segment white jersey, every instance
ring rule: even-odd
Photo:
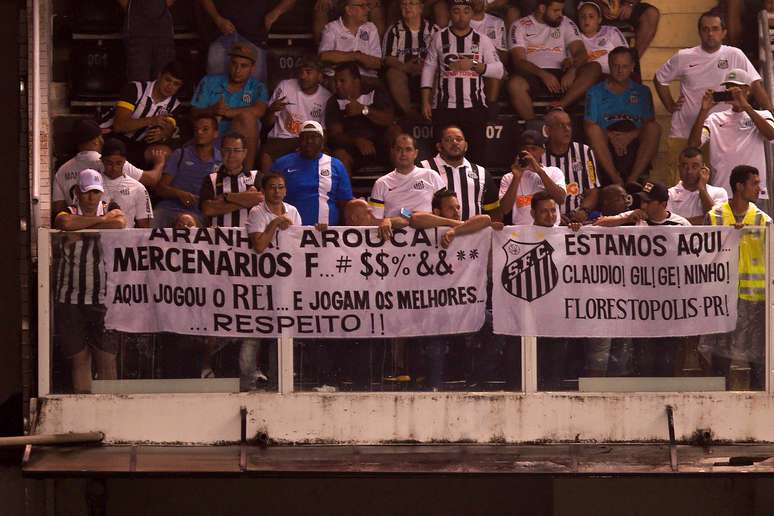
[[[687,219],[680,215],[667,211],[667,217],[660,221],[650,220],[639,220],[634,226],[665,226],[669,225],[686,226],[692,225]],[[625,218],[630,217],[634,210],[631,210],[617,216],[621,218]]]
[[[104,191],[102,196],[102,200],[108,203],[115,202],[125,215],[127,229],[136,227],[136,221],[154,218],[150,198],[146,189],[143,185],[136,180],[123,175],[115,179],[103,175]]]
[[[287,79],[280,82],[276,87],[268,103],[269,104],[283,97],[288,104],[280,111],[275,114],[276,121],[268,135],[271,138],[289,139],[298,137],[302,125],[305,121],[312,120],[319,122],[325,128],[325,105],[332,94],[320,84],[316,91],[310,95],[305,94],[299,86],[297,79]]]
[[[345,27],[341,18],[324,25],[318,52],[333,51],[351,52],[358,51],[374,57],[381,58],[382,54],[381,44],[376,26],[371,22],[367,22],[360,26],[354,34]],[[377,71],[365,68],[361,66],[360,71],[362,76],[377,77]],[[333,75],[333,70],[329,68],[324,72],[328,75]]]
[[[700,216],[705,216],[707,211],[703,207],[698,189],[693,191],[686,190],[681,181],[676,185],[669,189],[669,199],[667,209],[671,212],[682,216],[688,219]],[[728,201],[728,195],[725,189],[707,184],[706,187],[707,193],[712,200],[714,207]]]
[[[759,199],[768,199],[768,193],[766,187],[766,179],[765,146],[767,142],[750,117],[744,112],[734,112],[731,108],[727,110],[710,114],[705,121],[700,139],[703,146],[709,140],[710,164],[712,170],[711,183],[726,190],[729,198],[733,196],[730,185],[730,177],[732,169],[738,165],[749,165],[755,167],[759,172],[761,188]],[[757,111],[769,124],[774,125],[774,118],[770,111]]]
[[[264,201],[250,209],[245,227],[248,234],[265,232],[268,224],[278,216],[271,211]],[[283,202],[283,215],[290,220],[292,225],[302,225],[301,217],[297,209],[293,206]]]
[[[434,34],[422,69],[421,88],[433,88],[437,77],[439,86],[436,88],[433,107],[437,108],[450,109],[478,108],[487,106],[484,88],[484,77],[501,79],[503,75],[504,68],[491,41],[471,28],[465,36],[458,36],[448,27]],[[473,70],[459,71],[449,67],[452,62],[465,58],[475,60],[487,66],[482,76]]]
[[[477,32],[488,37],[492,42],[495,48],[499,51],[506,51],[506,34],[504,21],[500,18],[491,14],[485,13],[484,18],[481,20],[471,19],[470,26]]]
[[[373,209],[373,213],[376,218],[385,218],[400,215],[401,209],[405,208],[412,211],[432,212],[432,199],[435,192],[446,187],[440,177],[434,170],[416,167],[408,174],[400,174],[395,170],[381,177],[375,182],[369,200],[369,204]]]
[[[531,215],[531,202],[533,194],[545,190],[543,182],[539,175],[535,172],[530,170],[525,170],[519,183],[514,204],[512,207],[506,206],[502,206],[504,214],[511,210],[512,216],[512,224],[517,225],[532,225],[534,221]],[[561,169],[550,166],[542,167],[551,180],[558,186],[566,191],[564,175]],[[510,171],[502,177],[499,194],[501,201],[513,179],[513,175]],[[556,217],[556,226],[560,221],[560,214],[559,207],[557,204]]]
[[[580,33],[575,23],[566,16],[562,18],[559,27],[551,27],[537,20],[534,16],[530,15],[513,22],[509,31],[509,49],[522,48],[526,49],[526,59],[531,63],[541,68],[548,69],[560,69],[562,61],[566,58],[568,46],[575,41],[581,41]]]
[[[59,167],[55,175],[52,196],[52,202],[63,201],[68,205],[76,203],[77,196],[74,189],[78,182],[78,176],[81,171],[89,168],[104,173],[104,166],[102,162],[100,153],[93,151],[82,151]],[[123,167],[123,174],[133,179],[138,180],[143,176],[144,171],[126,161]]]
[[[587,52],[589,61],[596,61],[601,65],[603,74],[610,74],[608,54],[615,48],[620,46],[629,47],[628,43],[622,33],[617,27],[608,25],[602,25],[599,31],[593,37],[588,37],[581,33],[581,37]]]
[[[672,115],[670,137],[688,139],[691,129],[700,110],[702,98],[707,89],[711,89],[719,91],[723,90],[721,84],[729,70],[737,68],[744,69],[750,75],[752,82],[759,81],[761,77],[741,50],[734,47],[722,45],[718,50],[712,53],[707,53],[699,46],[687,49],[680,50],[658,69],[655,76],[655,81],[665,86],[675,80],[680,80],[680,94],[685,98],[682,107]],[[711,110],[716,112],[729,108],[728,104],[720,103]]]

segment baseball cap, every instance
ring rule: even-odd
[[[300,133],[317,133],[321,136],[324,136],[324,132],[323,128],[319,122],[312,120],[310,120],[303,123],[301,128]]]
[[[257,58],[257,52],[253,46],[242,43],[235,43],[231,48],[228,54],[230,56],[241,57],[249,60],[254,63],[256,62]]]
[[[747,71],[737,68],[729,71],[726,75],[722,83],[724,85],[728,84],[739,85],[750,85],[752,81]]]
[[[93,190],[97,190],[101,192],[104,192],[103,182],[101,174],[95,170],[91,169],[84,169],[79,173],[78,182],[79,188],[81,192],[85,192]]]
[[[669,199],[668,189],[663,183],[657,182],[646,182],[643,186],[642,191],[638,194],[643,202],[657,201],[662,202],[667,202]]]
[[[74,136],[76,145],[80,145],[89,141],[101,135],[101,130],[98,124],[94,120],[88,119],[80,120],[76,125],[74,129]]]
[[[596,2],[590,1],[582,1],[577,5],[576,12],[580,12],[581,8],[587,5],[594,6],[601,15],[601,8]]]
[[[127,156],[127,152],[126,145],[121,140],[114,138],[110,138],[105,141],[101,152],[102,156],[106,156],[119,155],[125,157]]]
[[[522,146],[525,145],[530,145],[543,146],[545,143],[545,138],[539,131],[530,129],[525,131],[521,134],[520,138]]]

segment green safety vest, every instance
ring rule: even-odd
[[[766,272],[765,255],[765,229],[754,230],[745,228],[739,242],[738,275],[738,290],[739,298],[749,301],[765,301],[765,276]],[[708,215],[712,225],[733,225],[737,222],[729,203],[726,202],[710,211]],[[764,227],[766,222],[764,214],[754,204],[750,203],[741,223],[746,226],[753,226]]]

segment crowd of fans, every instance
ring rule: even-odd
[[[256,252],[263,252],[276,232],[295,224],[323,227],[342,224],[376,227],[385,238],[396,228],[446,226],[445,246],[456,236],[505,223],[570,226],[576,232],[586,225],[763,225],[771,220],[755,203],[767,198],[764,148],[774,137],[772,104],[753,65],[739,49],[722,44],[727,31],[723,12],[712,9],[697,19],[700,46],[678,51],[654,75],[655,92],[672,116],[667,166],[653,167],[662,131],[655,119],[651,90],[639,82],[638,63],[657,31],[659,10],[644,2],[583,1],[571,6],[560,0],[512,3],[502,0],[362,0],[317,0],[313,22],[320,49],[300,60],[295,78],[280,81],[271,93],[266,86],[265,33],[296,2],[283,0],[270,10],[263,1],[198,0],[221,34],[209,47],[206,76],[199,80],[191,104],[192,137],[180,138],[182,104],[176,95],[187,78],[181,65],[169,60],[170,1],[125,3],[129,81],[112,110],[98,121],[83,120],[73,132],[79,153],[56,172],[53,191],[54,225],[66,231],[88,228],[226,226],[246,227]],[[703,339],[699,347],[715,372],[726,375],[732,367],[751,369],[752,387],[762,386],[762,335],[742,328],[763,328],[762,236],[745,233],[740,260],[740,330],[722,338]],[[102,331],[98,280],[79,284],[64,269],[89,262],[83,255],[96,252],[85,239],[71,241],[63,248],[56,292],[64,314],[59,333]],[[668,342],[657,366],[635,363],[641,341],[585,339],[579,374],[666,374],[678,346]],[[485,129],[505,88],[511,105],[527,127],[514,143],[513,163],[499,183],[485,166]],[[70,341],[62,349],[72,361],[75,391],[89,391],[91,356],[96,358],[101,379],[115,374],[105,362],[115,347],[99,338],[90,347]],[[395,169],[375,181],[369,200],[354,199],[350,178],[387,155]],[[433,123],[437,155],[419,163],[416,140],[401,130],[398,121]],[[241,341],[240,367],[246,389],[267,376],[255,368],[257,341]],[[439,387],[445,347],[436,339],[425,346],[431,359],[430,387]],[[572,342],[543,342],[555,368]],[[583,134],[573,134],[573,108],[583,100]],[[619,26],[632,26],[636,39],[631,49]],[[546,375],[555,383],[568,374],[558,370]],[[668,85],[680,82],[680,95],[675,100]],[[547,112],[538,114],[536,99],[546,101]]]

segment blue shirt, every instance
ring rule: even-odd
[[[586,108],[585,119],[592,122],[605,129],[618,122],[630,122],[637,128],[641,128],[645,121],[654,118],[653,103],[651,93],[649,88],[630,80],[628,87],[622,94],[616,94],[610,91],[607,86],[607,80],[598,83],[588,90],[586,98]]]
[[[229,79],[228,75],[206,75],[199,83],[191,102],[193,108],[207,108],[217,103],[223,95],[225,105],[232,108],[248,107],[259,101],[267,103],[269,96],[266,85],[251,76],[240,90],[233,92],[228,91],[228,85]],[[221,137],[228,131],[231,122],[223,118],[218,125]]]
[[[202,183],[207,176],[218,169],[222,163],[221,153],[218,148],[213,148],[213,159],[206,161],[201,160],[196,153],[194,145],[189,144],[173,152],[166,161],[165,168],[163,173],[172,177],[171,186],[199,196]],[[176,199],[164,199],[157,204],[172,210],[198,211],[198,207],[190,207],[186,208]]]
[[[353,196],[349,176],[342,162],[336,158],[330,157],[330,167],[320,167],[319,162],[327,156],[323,154],[319,159],[308,159],[301,157],[300,153],[296,152],[281,157],[275,161],[272,167],[272,171],[281,173],[285,178],[287,190],[285,201],[298,209],[304,225],[313,225],[320,223],[331,225],[339,225],[339,210],[335,201],[346,201],[351,200]]]

